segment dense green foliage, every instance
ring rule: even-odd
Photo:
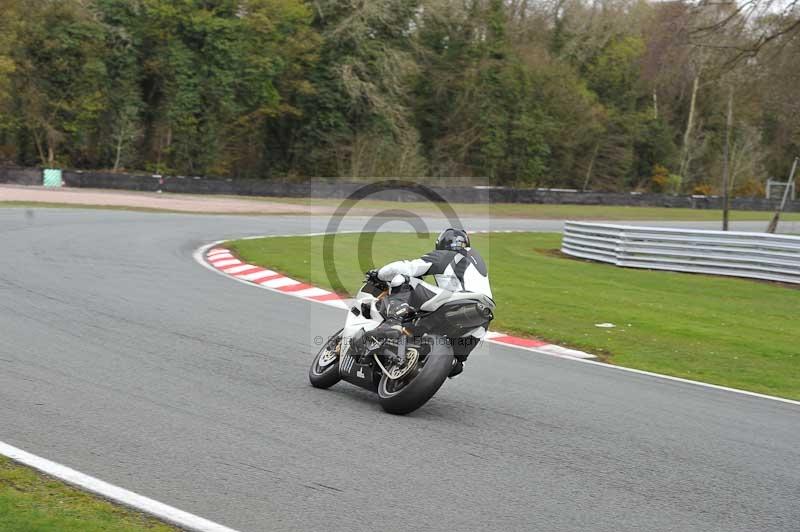
[[[243,177],[408,177],[477,178],[501,184],[679,192],[719,189],[728,87],[737,89],[731,151],[732,189],[742,194],[759,194],[766,176],[783,177],[800,145],[800,127],[794,94],[800,62],[800,43],[793,33],[774,39],[754,61],[731,61],[731,52],[797,12],[790,11],[748,20],[745,31],[733,32],[727,24],[706,38],[727,44],[719,49],[695,43],[697,28],[735,17],[729,8],[682,3],[621,0],[548,2],[507,0],[0,0],[0,162]]]
[[[800,290],[748,280],[679,273],[628,269],[559,257],[560,235],[536,233],[474,235],[472,236],[473,245],[482,252],[489,266],[493,292],[498,305],[493,327],[497,330],[527,334],[593,353],[615,364],[796,399],[800,398],[800,356],[797,352],[800,333],[792,314],[800,302]],[[331,263],[323,263],[322,237],[275,237],[236,241],[228,244],[248,263],[259,264],[320,286],[331,286],[327,273],[333,270]],[[377,233],[371,251],[375,265],[421,255],[430,250],[431,241],[413,234]],[[333,265],[344,286],[354,291],[364,278],[357,251],[359,234],[340,234],[335,240]],[[595,324],[611,322],[615,328],[597,328]],[[487,352],[479,350],[472,356],[485,356]]]

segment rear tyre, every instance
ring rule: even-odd
[[[341,342],[341,335],[342,331],[341,329],[333,335],[329,341],[325,343],[315,357],[309,370],[309,380],[313,387],[324,389],[328,388],[339,382],[341,378],[339,371],[339,354],[335,351]]]
[[[417,363],[422,366],[414,370],[406,377],[393,381],[383,374],[378,387],[379,402],[385,411],[394,414],[402,415],[410,413],[424,405],[438,390],[446,380],[453,366],[454,358],[452,348],[444,337],[428,337],[432,340],[430,351],[423,360]]]

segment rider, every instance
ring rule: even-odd
[[[384,282],[391,283],[398,275],[402,276],[420,278],[426,275],[433,275],[438,287],[453,292],[465,291],[480,293],[492,298],[487,266],[479,253],[470,246],[470,238],[465,230],[449,228],[440,233],[435,242],[435,249],[418,259],[393,262],[369,274]],[[486,332],[485,328],[481,328],[467,337],[452,340],[455,358],[454,366],[449,376],[454,377],[462,372],[464,362]],[[399,336],[401,329],[400,323],[403,315],[411,310],[408,304],[393,305],[394,310],[381,325],[371,332],[374,337],[384,337]],[[412,305],[417,307],[437,294],[430,285],[418,284],[414,289],[410,297]]]

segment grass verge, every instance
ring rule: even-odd
[[[178,530],[152,518],[93,496],[0,456],[0,532],[142,532],[173,532]]]
[[[722,212],[715,210],[672,208],[581,205],[507,204],[451,204],[453,208],[462,216],[533,219],[571,220],[644,221],[694,221],[721,222]],[[185,214],[196,214],[200,212],[173,210],[165,208],[26,201],[0,201],[0,207],[96,209]],[[375,215],[385,210],[398,209],[408,210],[418,215],[438,216],[441,212],[435,204],[419,202],[393,202],[373,200],[364,200],[356,204],[350,214],[363,215]],[[238,196],[214,196],[240,200],[259,201],[317,207],[329,207],[331,214],[344,200],[334,199],[286,198]],[[764,221],[764,229],[774,213],[762,211],[731,211],[731,221]],[[265,213],[256,210],[241,212],[204,212],[200,214],[259,216],[302,214],[302,212],[292,213]],[[784,213],[780,219],[785,222],[800,221],[800,213]],[[181,194],[170,194],[180,198]]]
[[[590,220],[657,221],[718,221],[722,221],[722,210],[679,208],[551,204],[509,204],[505,203],[477,204],[453,203],[451,205],[460,216],[485,216],[509,218]],[[402,208],[421,215],[426,214],[436,215],[442,213],[435,204],[423,202],[394,202],[374,200],[363,200],[355,204],[352,213],[357,214],[373,214],[382,210]],[[339,199],[299,198],[248,198],[256,200],[260,199],[313,206],[322,206],[337,207],[344,201]],[[765,226],[773,216],[773,212],[759,211],[731,211],[731,221],[765,221]],[[800,213],[784,213],[780,219],[786,221],[800,221]]]
[[[800,302],[800,290],[773,284],[747,280],[667,272],[628,269],[559,257],[560,235],[549,233],[475,234],[473,244],[485,256],[490,267],[493,290],[498,306],[494,329],[540,337],[551,342],[592,352],[610,363],[800,400],[800,329],[795,321]],[[319,286],[331,287],[323,260],[321,237],[283,237],[236,241],[229,244],[246,262],[267,266]],[[372,247],[374,265],[421,255],[430,249],[431,238],[418,238],[412,234],[378,234]],[[336,235],[334,265],[345,287],[356,289],[363,276],[357,253],[359,235],[345,234]],[[615,328],[597,328],[597,323],[614,323]]]

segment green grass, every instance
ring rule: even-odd
[[[628,269],[566,258],[559,255],[560,234],[519,233],[511,234],[474,235],[473,244],[489,261],[493,290],[498,306],[494,329],[535,336],[560,344],[592,352],[610,363],[800,400],[800,327],[797,323],[797,312],[800,307],[800,290],[764,282],[699,275]],[[267,266],[321,286],[331,286],[322,260],[322,237],[285,237],[235,241],[229,245],[246,261]],[[419,255],[430,249],[431,238],[418,239],[414,234],[380,234],[375,236],[374,265]],[[356,289],[370,260],[360,267],[357,250],[358,235],[344,234],[336,236],[335,266],[346,288]],[[597,328],[595,324],[607,322],[617,325],[611,329]]]
[[[168,532],[177,530],[143,514],[121,507],[71,487],[61,482],[39,474],[4,457],[0,457],[0,532],[133,532],[137,531]]]
[[[450,204],[460,216],[480,216],[510,218],[591,220],[614,220],[635,221],[640,220],[693,221],[722,221],[722,211],[701,209],[650,207],[605,206],[595,205],[513,204],[498,203],[492,204],[476,204],[455,203]],[[365,200],[355,204],[352,212],[360,214],[377,212],[387,209],[404,209],[419,214],[441,214],[440,209],[434,204],[422,202],[395,202],[372,200]],[[339,199],[297,198],[247,198],[255,200],[260,199],[306,205],[338,207],[344,201]],[[765,225],[772,218],[773,212],[757,211],[731,211],[731,221],[764,221]],[[786,221],[800,221],[800,213],[784,213],[781,218]]]
[[[721,222],[722,215],[720,210],[672,208],[581,205],[518,204],[450,204],[460,216],[565,220],[672,221],[698,221]],[[434,204],[419,202],[395,202],[372,200],[365,200],[355,204],[350,214],[374,215],[388,209],[403,209],[419,215],[441,216],[440,208]],[[43,208],[99,209],[186,214],[197,214],[192,212],[155,208],[25,201],[0,201],[0,207]],[[334,199],[285,198],[270,197],[221,196],[226,198],[310,206],[330,207],[332,213],[344,200]],[[764,221],[764,229],[774,213],[762,211],[731,211],[731,221]],[[205,212],[201,214],[222,214],[252,216],[270,216],[275,214],[252,211],[232,213],[216,212]],[[800,213],[783,213],[781,221],[800,221]],[[180,193],[171,195],[180,198]],[[281,215],[292,213],[275,213]]]

